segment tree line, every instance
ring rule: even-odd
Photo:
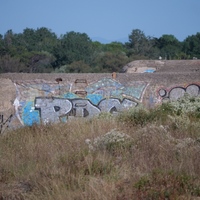
[[[200,58],[200,32],[198,32],[194,35],[188,36],[185,40],[181,42],[173,35],[164,34],[159,38],[145,35],[145,33],[139,29],[133,29],[129,36],[129,41],[124,43],[118,42],[112,42],[108,44],[103,44],[97,41],[92,41],[86,33],[82,33],[71,31],[59,36],[59,37],[49,29],[42,27],[35,30],[30,28],[23,29],[23,33],[15,33],[11,30],[9,30],[3,35],[0,34],[0,73],[14,72],[33,73],[49,73],[53,72],[70,73],[100,73],[120,72],[125,64],[134,60],[143,59],[156,59],[160,58],[165,59],[187,59]]]

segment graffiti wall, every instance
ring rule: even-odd
[[[199,96],[200,94],[200,87],[198,83],[191,83],[193,84],[185,85],[180,85],[169,88],[161,88],[158,90],[158,94],[160,98],[162,101],[163,102],[171,101],[175,101],[184,96],[185,93],[188,93],[190,96],[195,97]]]
[[[106,112],[115,113],[120,112],[131,107],[137,106],[138,103],[142,101],[145,90],[148,85],[146,82],[133,81],[126,84],[122,84],[114,79],[108,78],[105,78],[89,84],[83,79],[76,80],[72,83],[54,83],[42,80],[23,82],[15,82],[16,92],[16,98],[13,104],[16,112],[16,116],[21,124],[24,125],[30,126],[34,124],[60,122],[65,122],[69,119],[77,117],[81,117],[90,118],[98,115],[102,112]]]
[[[33,124],[65,122],[73,118],[80,118],[78,117],[90,118],[98,115],[102,112],[108,112],[114,114],[116,114],[127,109],[135,107],[140,103],[145,104],[146,100],[150,106],[154,106],[163,102],[176,100],[184,95],[186,92],[192,96],[200,96],[200,83],[194,83],[183,85],[176,85],[168,87],[164,86],[150,84],[150,82],[140,81],[129,81],[121,83],[115,79],[111,78],[102,78],[100,79],[89,83],[84,79],[75,79],[74,81],[64,82],[61,81],[55,82],[39,79],[28,81],[12,81],[12,87],[10,82],[9,90],[5,86],[1,93],[7,95],[7,99],[0,97],[0,133],[2,133],[9,127],[32,126]]]

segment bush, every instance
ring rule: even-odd
[[[193,97],[191,96],[187,93],[185,93],[183,97],[179,98],[177,101],[173,101],[168,104],[173,108],[173,109],[176,114],[179,115],[187,113],[196,113],[194,114],[200,117],[200,97]]]
[[[136,107],[127,111],[123,112],[119,115],[117,119],[118,121],[126,124],[129,126],[138,126],[143,127],[149,123],[158,122],[162,123],[161,124],[167,121],[168,119],[168,115],[174,115],[174,111],[172,106],[168,103],[164,103],[160,106],[159,106],[156,108],[148,110],[142,107],[143,106]]]
[[[185,173],[178,173],[178,174],[173,171],[165,172],[161,170],[153,170],[151,174],[150,175],[141,177],[140,179],[134,186],[137,190],[137,194],[140,200],[141,199],[175,199],[179,196],[187,194],[195,196],[199,196],[200,194],[200,185],[196,183],[197,178],[190,176]]]
[[[150,114],[150,112],[144,108],[140,106],[133,108],[127,111],[125,111],[121,113],[117,116],[117,121],[123,123],[127,124],[129,126],[137,126],[144,127],[147,123],[152,122],[152,121],[154,118],[154,116]]]

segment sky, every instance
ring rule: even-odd
[[[200,0],[0,0],[0,34],[3,35],[10,29],[15,33],[23,33],[23,29],[30,28],[35,29],[45,27],[57,34],[58,38],[62,34],[72,31],[82,33],[86,33],[93,41],[95,39],[107,42],[118,41],[124,42],[128,41],[128,37],[134,29],[139,29],[144,32],[145,35],[159,38],[164,34],[172,34],[181,42],[189,36],[194,35],[198,32],[200,32]]]

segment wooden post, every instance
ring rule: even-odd
[[[113,72],[112,74],[112,78],[115,79],[116,79],[116,72]]]

